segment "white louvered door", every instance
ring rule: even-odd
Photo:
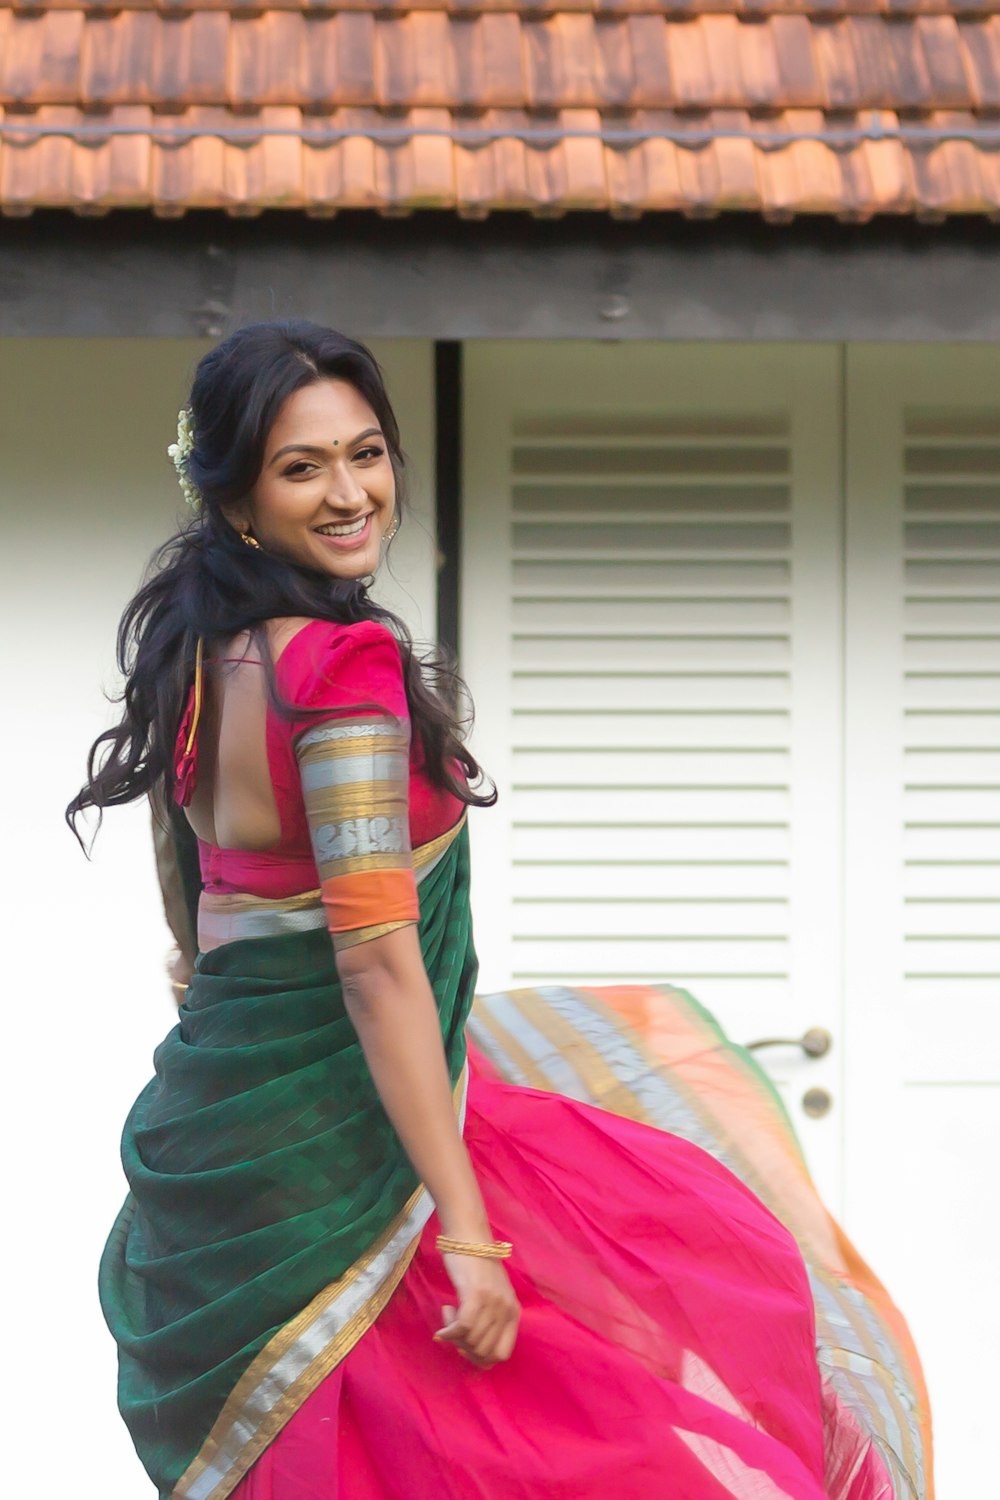
[[[829,1199],[840,1202],[841,1014],[841,371],[838,351],[825,347],[482,343],[466,346],[462,660],[477,706],[475,748],[500,787],[500,807],[473,819],[474,893],[483,990],[534,983],[669,980],[691,990],[738,1040],[799,1036],[807,1027],[824,1026],[835,1040],[829,1057],[808,1060],[795,1046],[759,1054],[784,1092]],[[810,1087],[826,1088],[834,1103],[827,1117],[806,1119],[800,1101]]]
[[[1000,1347],[1000,1205],[996,1160],[1000,1114],[1000,349],[871,347],[849,351],[847,391],[846,886],[846,1220],[909,1317],[926,1367],[937,1429],[939,1495],[944,1499],[980,1493],[994,1463],[995,1391],[989,1372]]]

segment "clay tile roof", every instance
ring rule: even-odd
[[[664,210],[700,217],[737,210],[780,221],[811,213],[862,221],[882,212],[936,219],[958,214],[1000,216],[1000,0],[521,0],[123,0],[0,0],[0,209],[15,216],[54,206],[92,215],[127,206],[168,217],[204,207],[244,216],[282,207],[321,216],[356,207],[396,215],[427,207],[479,218],[502,208],[546,217],[584,209],[626,218]]]

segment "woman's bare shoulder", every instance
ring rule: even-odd
[[[264,623],[272,658],[276,660],[295,637],[304,629],[315,622],[313,617],[275,617]]]
[[[291,642],[304,629],[316,621],[311,617],[278,617],[264,621],[258,630],[246,629],[219,643],[211,656],[232,666],[238,666],[241,662],[260,664],[260,638],[259,629],[263,630],[271,660],[276,661]]]

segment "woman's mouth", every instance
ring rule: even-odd
[[[370,533],[372,513],[368,513],[354,521],[343,523],[329,523],[316,529],[316,533],[328,544],[340,550],[351,550],[365,543]]]

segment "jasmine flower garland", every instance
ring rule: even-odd
[[[194,446],[194,436],[191,409],[183,408],[178,415],[177,441],[167,447],[167,453],[175,467],[182,492],[189,507],[196,511],[202,507],[202,498],[197,488],[188,476],[187,463]]]

